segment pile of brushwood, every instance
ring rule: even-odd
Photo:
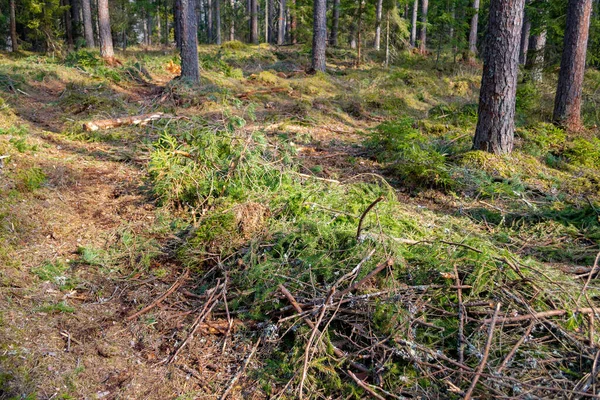
[[[198,302],[198,311],[187,313],[186,329],[176,332],[163,360],[185,368],[185,353],[194,335],[210,334],[236,335],[254,343],[222,398],[227,397],[243,374],[259,382],[262,392],[271,398],[521,398],[585,398],[597,395],[600,351],[597,332],[600,309],[596,279],[598,259],[593,267],[570,274],[509,250],[483,226],[462,215],[435,212],[421,206],[401,203],[385,179],[372,173],[342,180],[326,179],[301,172],[295,159],[296,146],[289,138],[269,136],[246,128],[244,119],[230,116],[224,126],[197,119],[166,123],[152,149],[149,170],[153,190],[164,206],[179,210],[191,223],[170,250],[187,268],[169,290],[134,316],[183,293]]]

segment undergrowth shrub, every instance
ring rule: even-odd
[[[417,186],[439,186],[444,187],[452,185],[451,173],[446,160],[446,153],[441,152],[437,144],[432,140],[425,136],[417,129],[413,127],[413,119],[406,118],[397,121],[383,123],[372,133],[367,146],[375,151],[378,161],[385,163],[407,183]]]

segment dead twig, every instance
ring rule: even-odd
[[[570,312],[584,314],[590,314],[595,311],[591,308],[578,308],[574,310],[553,310],[523,315],[512,317],[504,317],[500,318],[495,322],[502,323],[511,323],[525,321],[532,319],[536,319],[536,320],[548,317],[559,316],[565,315]],[[482,322],[485,324],[493,322],[493,318],[491,319],[486,319]]]
[[[242,374],[243,374],[247,367],[250,361],[256,352],[261,342],[261,338],[259,337],[252,349],[250,353],[246,358],[244,362],[233,378],[232,378],[225,391],[220,398],[220,400],[225,400]]]
[[[523,335],[515,344],[497,370],[498,374],[500,374],[508,364],[514,356],[519,347],[526,341],[536,323],[532,322],[528,327]]]
[[[482,374],[488,359],[493,337],[495,325],[496,325],[498,315],[502,304],[498,302],[495,309],[494,315],[489,328],[488,335],[484,351],[483,357],[476,371],[476,373],[471,384],[464,397],[464,400],[470,400],[473,392],[481,375]]]
[[[581,298],[585,292],[588,286],[598,267],[600,259],[600,253],[599,251],[595,259],[594,264],[582,289],[576,301],[576,304],[579,305],[579,302]]]
[[[359,220],[356,236],[356,240],[360,240],[360,235],[362,228],[362,226],[364,219],[370,210],[374,208],[378,203],[384,199],[384,196],[380,196],[368,206],[362,214]]]
[[[141,310],[126,318],[127,321],[130,321],[145,313],[149,311],[158,305],[181,286],[188,277],[189,275],[189,269],[186,269],[183,274],[179,277],[167,291],[153,302]]]
[[[347,370],[348,375],[362,388],[366,391],[374,398],[380,400],[385,400],[385,398],[378,394],[361,380],[353,373],[349,370]]]

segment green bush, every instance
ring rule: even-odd
[[[386,122],[380,125],[373,133],[367,144],[376,154],[377,160],[386,164],[406,182],[416,186],[450,186],[452,182],[450,170],[446,162],[446,154],[439,151],[439,145],[425,136],[417,129],[413,127],[414,122],[409,117],[392,122]]]

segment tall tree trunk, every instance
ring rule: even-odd
[[[429,0],[421,0],[422,9],[421,22],[422,24],[420,34],[419,52],[423,54],[427,53],[427,33],[428,11],[428,4]]]
[[[418,10],[419,0],[414,0],[413,10],[412,11],[411,27],[410,44],[412,48],[416,47],[417,28]]]
[[[209,44],[213,42],[214,35],[213,16],[213,0],[207,0],[207,41]]]
[[[497,154],[510,153],[513,148],[515,126],[514,122],[518,69],[518,61],[524,9],[524,0],[493,0],[490,5],[490,13],[487,37],[487,45],[484,57],[484,65],[479,104],[478,121],[473,146],[474,150],[482,150]]]
[[[381,26],[382,18],[383,0],[376,0],[376,16],[375,37],[374,46],[375,50],[379,51],[381,47]]]
[[[95,47],[93,25],[91,7],[91,0],[82,0],[82,9],[84,29],[84,34],[87,47],[91,48]]]
[[[229,41],[234,41],[235,39],[235,4],[234,0],[230,0],[230,12],[231,14],[229,34]]]
[[[527,9],[525,11],[524,20],[522,30],[520,47],[519,64],[524,66],[526,63],[529,44],[529,39],[531,28],[531,21],[528,15]]]
[[[534,82],[543,82],[543,77],[544,55],[547,37],[547,33],[545,29],[538,34],[532,35],[530,37],[526,67],[529,72],[529,78]]]
[[[387,23],[386,30],[386,37],[385,66],[389,68],[390,54],[390,11],[388,10],[386,14],[386,19]]]
[[[280,0],[279,14],[278,25],[278,35],[277,44],[282,46],[285,42],[285,26],[286,18],[285,14],[286,6],[286,0]]]
[[[269,0],[265,0],[264,14],[265,22],[265,27],[264,25],[265,31],[265,43],[269,43]]]
[[[327,22],[326,18],[327,4],[326,0],[314,0],[313,15],[313,32],[312,55],[312,70],[324,72],[326,69],[326,56],[327,34],[326,26]]]
[[[362,24],[363,4],[363,0],[358,0],[359,5],[358,6],[358,16],[356,32],[356,43],[357,53],[356,66],[359,67],[361,63],[361,59],[362,57],[361,53],[362,47]]]
[[[553,119],[558,124],[570,130],[578,130],[581,126],[581,116],[582,90],[586,60],[587,44],[588,40],[592,7],[592,0],[568,0],[567,21],[564,40],[564,44],[555,103]]]
[[[221,45],[222,41],[221,34],[221,17],[220,4],[220,0],[214,0],[215,6],[215,42],[217,45]]]
[[[181,25],[181,76],[195,82],[199,82],[198,40],[197,42],[197,17],[195,11],[195,0],[180,0],[181,10],[180,14],[181,18],[180,27]]]
[[[269,3],[269,43],[275,43],[276,41],[276,35],[275,31],[276,25],[276,13],[275,0],[270,0]]]
[[[182,24],[184,17],[182,14],[182,0],[174,0],[173,8],[174,20],[174,36],[176,48],[181,51],[182,49]]]
[[[333,5],[332,22],[332,26],[330,36],[330,45],[336,47],[338,44],[338,32],[339,26],[340,4],[340,0],[334,0]]]
[[[67,44],[70,49],[73,48],[74,44],[73,35],[73,29],[70,10],[66,8],[63,16],[64,18],[65,32],[66,34]],[[69,5],[69,1],[67,0],[61,0],[61,4],[63,7],[67,7]]]
[[[452,1],[450,16],[451,18],[449,29],[449,37],[451,44],[454,40],[455,29],[456,15],[456,5],[454,1]]]
[[[148,46],[152,46],[153,25],[153,19],[152,15],[150,11],[148,11],[147,18],[147,23],[148,39],[147,44]]]
[[[297,44],[297,29],[296,0],[290,0],[289,3],[289,16],[290,28],[289,26],[290,34],[290,39],[292,44]]]
[[[11,47],[13,52],[18,52],[18,43],[16,25],[16,0],[10,0],[9,9],[10,7],[10,27]]]
[[[472,17],[471,22],[469,38],[469,61],[473,61],[477,54],[477,48],[478,26],[479,14],[480,0],[473,0],[473,5],[474,13]]]
[[[78,46],[81,38],[81,9],[79,0],[70,0],[70,4],[71,8],[70,9],[72,22],[73,34],[73,38],[75,42],[76,46]]]
[[[250,42],[253,44],[259,44],[259,37],[258,14],[258,0],[250,0],[251,12],[251,17],[250,26],[251,30],[250,35]]]
[[[102,57],[108,59],[114,58],[114,52],[113,47],[109,13],[108,0],[98,0],[98,13],[99,25],[100,45],[101,43],[100,52]]]

